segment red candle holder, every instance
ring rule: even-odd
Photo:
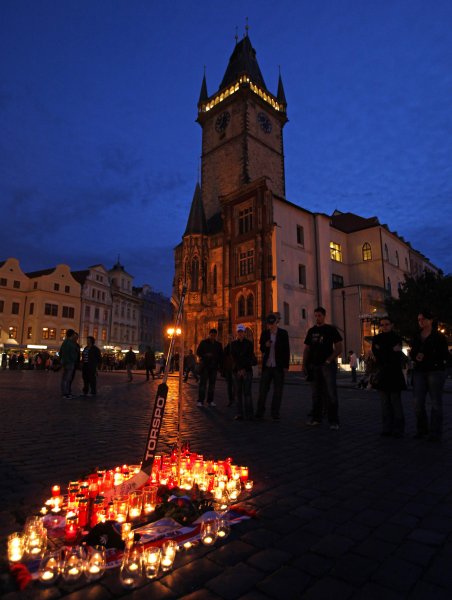
[[[77,517],[73,515],[73,517],[66,517],[65,534],[65,541],[70,543],[71,542],[75,542],[78,534]]]
[[[56,497],[60,496],[60,492],[61,490],[59,485],[54,485],[52,488],[52,497]]]

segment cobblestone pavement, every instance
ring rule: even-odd
[[[408,425],[405,439],[379,438],[380,416],[376,392],[352,389],[347,375],[340,378],[340,402],[341,430],[335,433],[325,425],[314,429],[305,426],[310,405],[309,389],[298,374],[289,374],[284,396],[281,422],[234,422],[234,408],[227,408],[224,381],[218,381],[216,408],[200,409],[195,406],[197,387],[189,381],[185,386],[183,437],[190,440],[192,450],[220,459],[231,455],[236,463],[248,465],[255,486],[245,505],[256,510],[258,516],[233,527],[229,538],[211,548],[198,548],[178,555],[175,570],[131,593],[120,588],[117,570],[108,572],[97,584],[76,588],[40,588],[37,583],[25,592],[5,592],[5,600],[31,599],[48,600],[65,596],[65,600],[102,600],[116,597],[197,600],[331,599],[390,600],[403,598],[444,600],[452,598],[452,394],[445,394],[445,432],[442,444],[413,440],[414,426],[412,399],[408,391],[403,398]],[[3,556],[6,534],[20,528],[19,522],[34,505],[39,507],[54,483],[66,484],[70,480],[91,472],[94,467],[107,468],[127,462],[136,464],[141,458],[157,381],[146,382],[143,374],[137,372],[131,384],[121,372],[101,374],[99,380],[100,395],[96,398],[65,400],[59,394],[60,373],[1,371],[0,376],[0,529]],[[169,402],[159,449],[165,451],[175,440],[177,378],[170,378]],[[252,384],[256,398],[258,382]]]

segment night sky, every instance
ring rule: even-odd
[[[181,240],[198,175],[202,132],[195,120],[204,64],[209,96],[217,90],[238,35],[242,38],[249,18],[249,35],[268,89],[276,94],[279,64],[287,96],[289,121],[285,127],[286,199],[314,212],[351,211],[366,217],[376,215],[447,273],[452,272],[450,242],[452,215],[452,2],[448,0],[352,0],[248,1],[64,0],[0,0],[0,260],[17,256],[25,272],[65,263],[77,270],[99,262],[110,268],[118,257],[135,279],[135,285],[148,284],[169,295],[173,273],[173,249]]]

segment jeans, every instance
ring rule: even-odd
[[[256,414],[257,417],[261,417],[264,415],[265,411],[266,398],[273,380],[273,395],[271,405],[271,413],[272,417],[277,418],[279,417],[284,381],[284,369],[279,367],[264,367],[261,376],[259,395]]]
[[[427,371],[429,372],[414,371],[413,376],[413,387],[417,425],[417,433],[420,435],[425,435],[429,433],[434,436],[440,437],[442,433],[443,416],[442,403],[442,394],[446,376],[446,371]],[[429,426],[426,408],[426,398],[428,392],[431,402],[430,428]]]
[[[311,366],[312,379],[311,383],[312,387],[312,398],[313,404],[312,417],[313,421],[321,422],[323,414],[324,407],[326,407],[329,424],[339,424],[338,413],[338,399],[336,382],[337,366],[335,362],[317,366]]]
[[[224,374],[224,377],[226,381],[227,387],[228,402],[228,406],[234,405],[236,393],[235,381],[235,377],[232,372],[232,371],[228,369]]]
[[[404,414],[401,398],[401,391],[389,391],[379,390],[379,396],[381,400],[382,414],[382,433],[389,434],[402,435],[404,432],[405,423]]]
[[[96,386],[97,382],[97,373],[96,368],[90,367],[87,365],[83,365],[82,370],[83,384],[84,382],[83,389],[83,394],[87,394],[89,389],[94,396],[97,392]]]
[[[71,394],[71,386],[75,370],[75,365],[73,364],[63,366],[63,371],[61,383],[61,389],[62,395],[66,396]]]
[[[248,419],[252,419],[254,415],[251,393],[252,381],[252,372],[246,371],[243,377],[239,376],[237,372],[233,374],[237,399],[237,415]]]
[[[152,376],[153,381],[155,379],[154,368],[156,367],[146,366],[146,380],[149,380],[149,375],[153,375]]]
[[[209,368],[203,367],[200,374],[199,392],[198,401],[203,404],[206,396],[207,384],[208,384],[207,400],[207,404],[211,404],[214,399],[214,394],[217,375],[217,368]]]

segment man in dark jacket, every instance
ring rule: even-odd
[[[213,328],[209,333],[209,337],[201,341],[197,349],[197,355],[200,360],[200,373],[199,394],[197,406],[201,408],[204,404],[208,383],[207,406],[216,406],[214,399],[214,393],[217,375],[217,371],[221,368],[223,359],[223,350],[222,346],[217,340],[217,330]]]
[[[153,381],[155,378],[154,370],[156,367],[156,359],[155,354],[150,347],[147,347],[147,349],[144,356],[145,367],[146,373],[146,378],[147,382],[149,379],[149,375],[153,375],[152,376]]]
[[[83,394],[85,397],[90,389],[90,396],[95,396],[97,392],[97,370],[101,364],[102,358],[100,350],[95,344],[95,338],[91,336],[87,336],[87,345],[82,353],[82,366],[83,388]]]
[[[72,329],[67,329],[66,336],[59,350],[59,355],[63,369],[61,384],[61,389],[63,397],[67,399],[72,399],[71,387],[76,365],[79,359],[79,350],[75,340],[76,332]]]
[[[125,364],[128,377],[128,381],[131,382],[133,378],[133,375],[132,370],[134,366],[136,363],[136,357],[134,352],[132,346],[130,346],[129,350],[125,355]]]
[[[253,420],[253,408],[251,392],[252,380],[253,373],[252,368],[255,361],[253,343],[245,337],[246,327],[242,324],[237,325],[237,339],[230,343],[230,355],[232,359],[232,369],[234,380],[234,384],[237,400],[237,413],[235,417],[236,421],[245,418],[249,420]]]
[[[255,418],[259,419],[263,418],[265,411],[266,398],[273,381],[273,395],[271,405],[271,413],[273,420],[278,421],[280,417],[280,409],[284,384],[285,372],[289,369],[290,353],[289,337],[287,331],[278,327],[277,318],[275,314],[270,314],[266,320],[267,327],[262,333],[260,339],[260,349],[263,355],[262,370],[258,402]]]

